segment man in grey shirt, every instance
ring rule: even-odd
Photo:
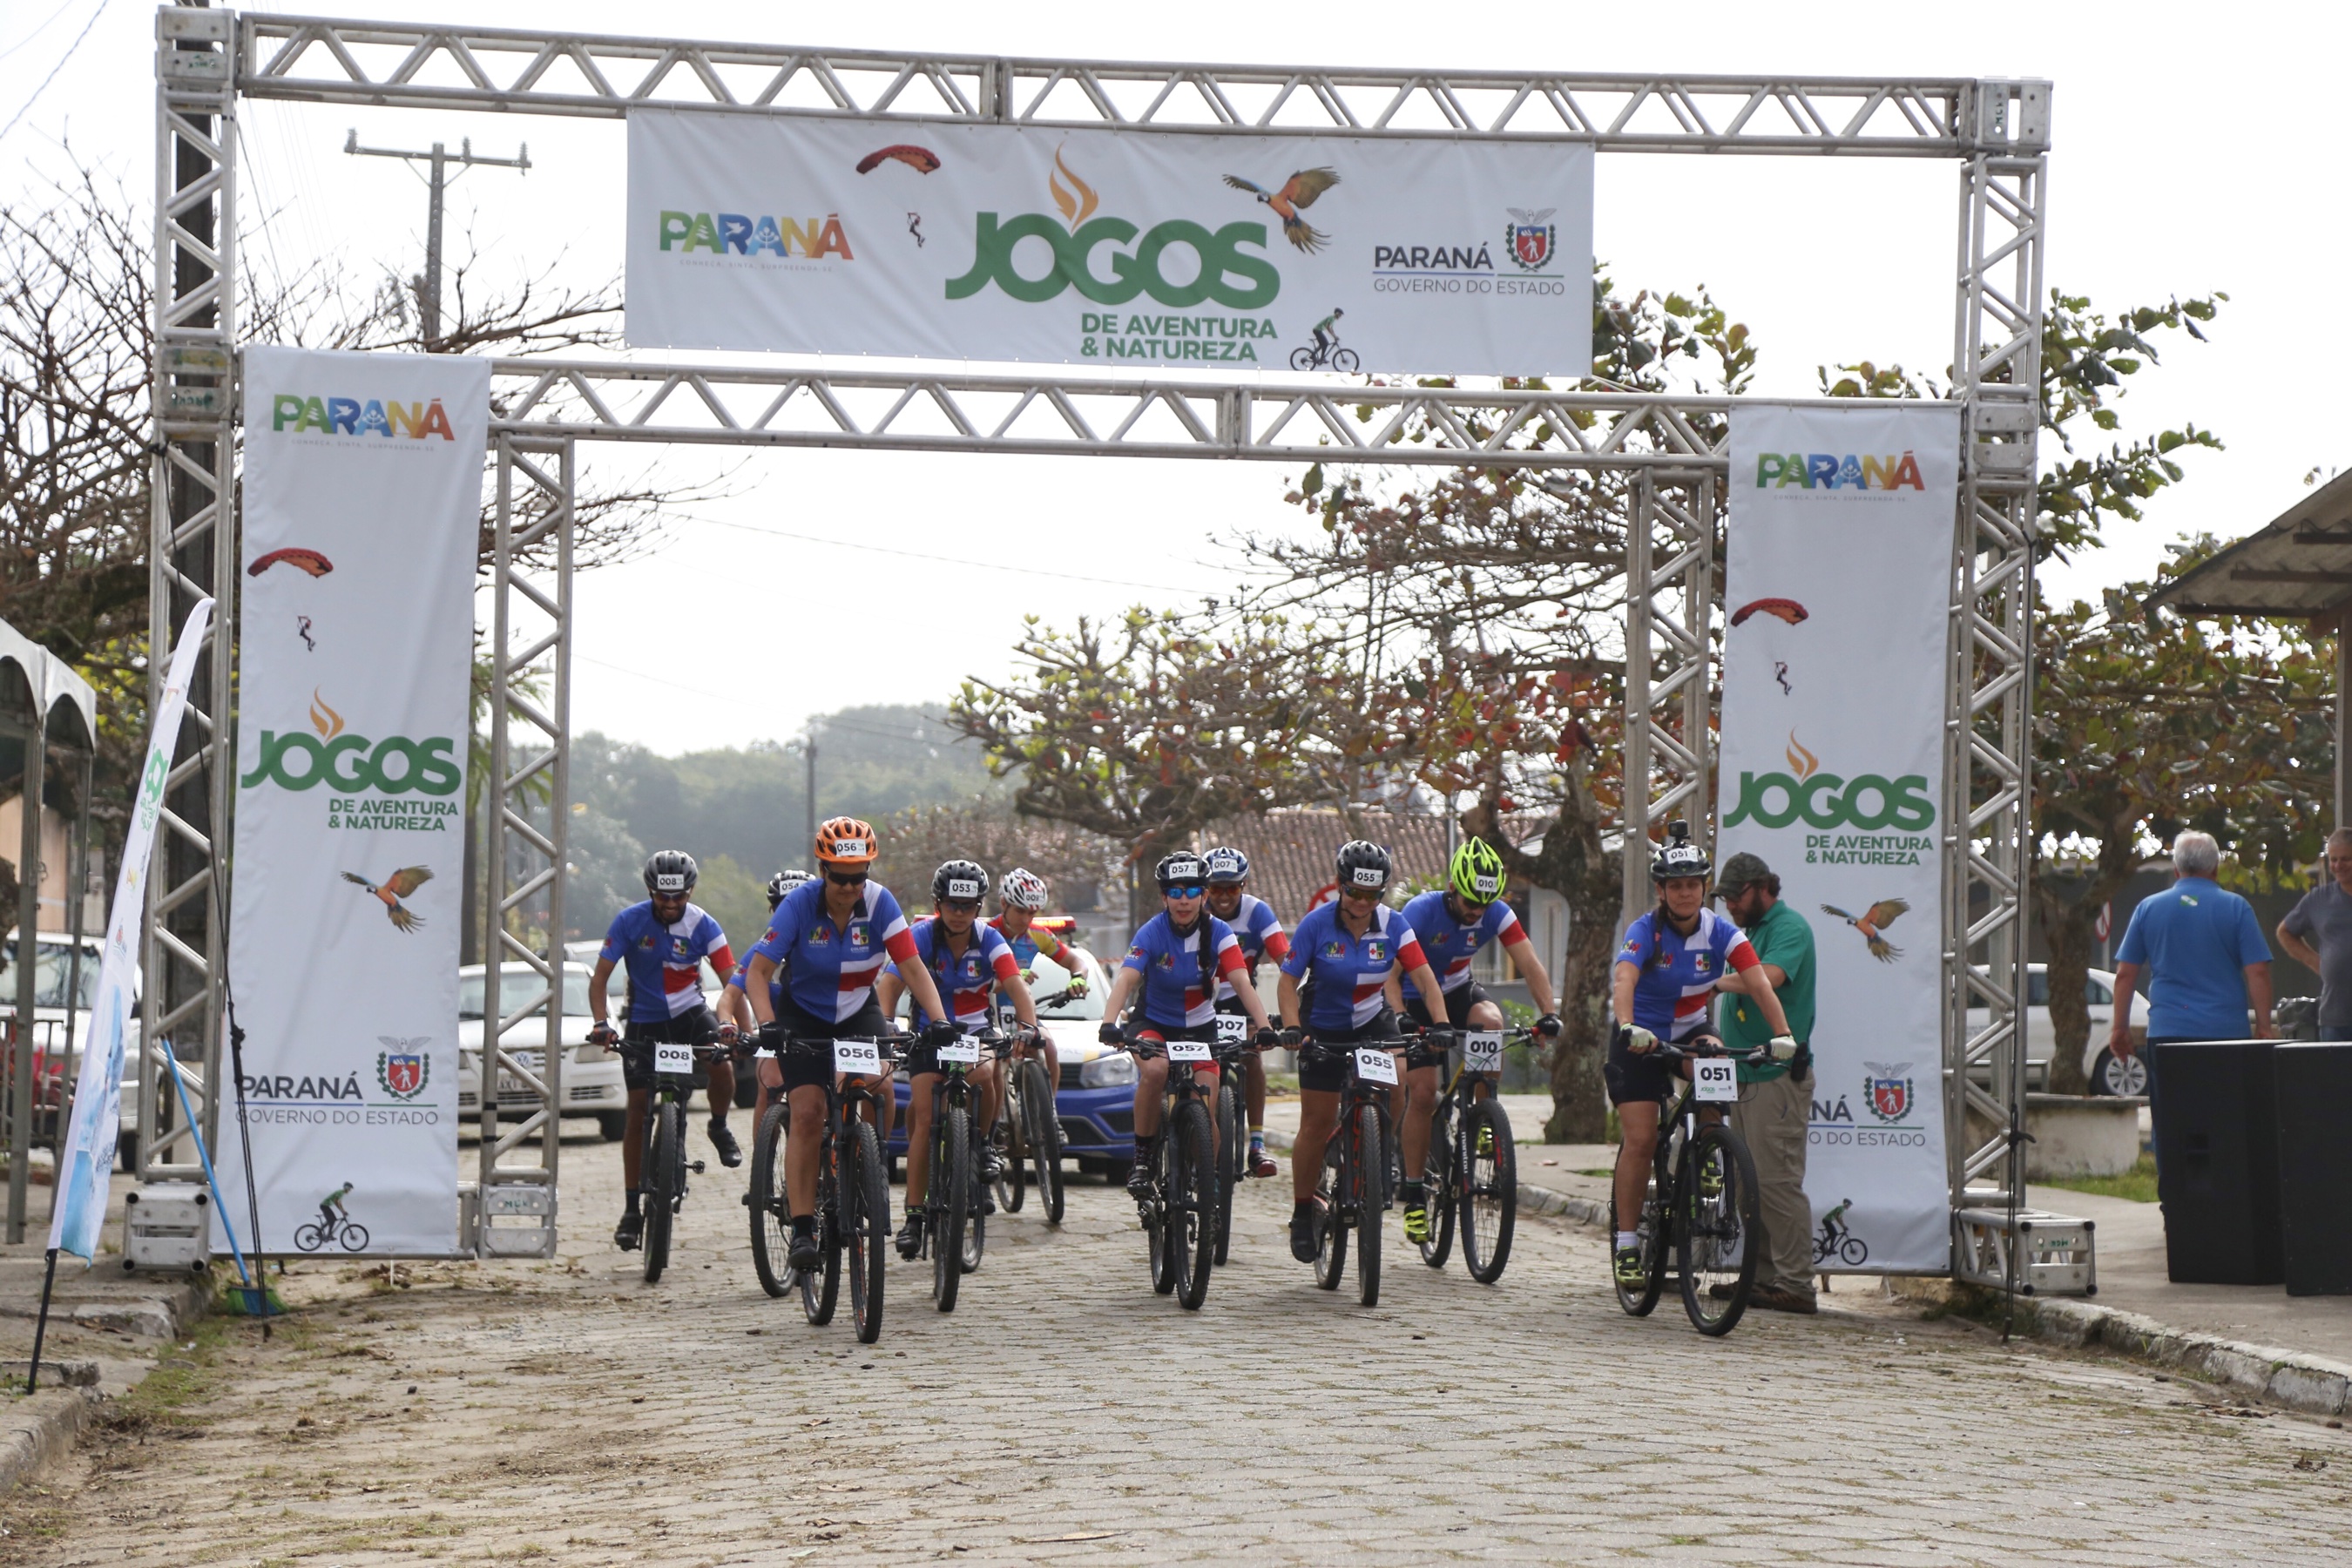
[[[2287,953],[2321,977],[2320,1038],[2324,1041],[2352,1041],[2352,828],[2338,827],[2326,841],[2326,867],[2331,878],[2305,895],[2276,928],[2280,944]]]

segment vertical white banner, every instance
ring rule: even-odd
[[[244,1040],[245,1096],[264,1252],[446,1254],[457,1247],[457,989],[472,616],[488,412],[488,363],[465,357],[247,350],[237,787],[229,974]],[[232,1215],[246,1214],[244,1155],[234,1114],[224,1116],[216,1167]]]
[[[1958,408],[1946,403],[1858,403],[1848,410],[1744,405],[1731,418],[1719,854],[1759,853],[1782,881],[1781,897],[1811,924],[1817,943],[1817,1011],[1807,1184],[1826,1269],[1943,1272],[1949,1265],[1949,1224],[1942,1088],[1941,853],[1948,608],[1958,487]]]

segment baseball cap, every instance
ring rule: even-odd
[[[1754,883],[1765,880],[1772,875],[1769,867],[1759,856],[1749,852],[1740,852],[1730,857],[1725,863],[1717,878],[1714,892],[1718,896],[1726,896],[1738,891]]]

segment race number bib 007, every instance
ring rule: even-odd
[[[1693,1079],[1696,1098],[1701,1101],[1722,1102],[1736,1102],[1738,1098],[1736,1064],[1727,1058],[1700,1058],[1693,1060]]]
[[[1464,1035],[1465,1066],[1467,1071],[1481,1073],[1492,1073],[1500,1071],[1504,1036],[1498,1031],[1470,1031]]]
[[[1240,1043],[1247,1037],[1248,1020],[1243,1016],[1220,1014],[1214,1019],[1218,1042],[1229,1044]]]
[[[1386,1050],[1359,1049],[1355,1052],[1356,1072],[1360,1079],[1393,1086],[1399,1081],[1394,1058]]]
[[[948,1063],[972,1066],[977,1064],[980,1053],[977,1042],[969,1035],[956,1042],[942,1045],[937,1048],[937,1058],[943,1065]]]
[[[1181,1040],[1171,1040],[1167,1043],[1168,1057],[1171,1063],[1187,1064],[1206,1064],[1212,1059],[1213,1052],[1207,1042]]]
[[[840,1039],[835,1042],[835,1068],[839,1073],[877,1076],[881,1069],[878,1045],[871,1040]]]
[[[685,1044],[656,1043],[655,1048],[655,1068],[657,1073],[691,1075],[694,1069],[692,1047]]]

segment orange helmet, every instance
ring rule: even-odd
[[[876,837],[873,827],[862,819],[843,816],[826,820],[818,830],[814,847],[815,858],[821,862],[842,865],[870,865],[877,857]]]

